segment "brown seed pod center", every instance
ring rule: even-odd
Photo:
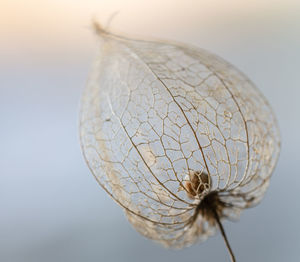
[[[185,187],[189,198],[193,199],[197,196],[201,195],[205,190],[209,190],[210,189],[209,178],[208,174],[204,172],[196,171],[197,172],[192,171],[194,172],[190,172],[189,176],[189,180],[185,181]]]

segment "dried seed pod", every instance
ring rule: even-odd
[[[198,196],[200,196],[205,193],[204,192],[205,190],[209,191],[210,189],[209,178],[207,173],[203,172],[195,171],[197,172],[190,172],[190,174],[186,176],[185,187],[185,189],[189,198],[193,199],[197,197]]]
[[[135,40],[110,33],[95,25],[100,41],[100,51],[81,100],[80,132],[82,149],[87,163],[98,182],[104,189],[125,211],[129,221],[143,235],[169,247],[180,248],[192,244],[198,240],[204,240],[213,233],[218,225],[230,250],[221,222],[222,218],[237,218],[241,211],[258,203],[262,198],[268,186],[270,177],[276,163],[280,148],[279,133],[274,115],[267,101],[248,78],[234,67],[219,57],[206,51],[181,44],[162,42]]]

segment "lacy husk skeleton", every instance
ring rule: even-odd
[[[269,184],[269,180],[277,160],[280,148],[278,127],[273,113],[267,101],[246,76],[221,58],[204,50],[176,43],[138,40],[131,39],[107,32],[96,23],[95,27],[100,40],[100,50],[83,94],[81,104],[80,128],[81,142],[85,158],[92,173],[103,188],[125,211],[129,221],[141,234],[168,247],[181,248],[206,239],[219,227],[234,262],[235,259],[227,240],[221,221],[223,218],[236,219],[242,210],[253,206],[260,202]]]

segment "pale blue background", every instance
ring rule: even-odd
[[[0,72],[0,256],[0,262],[73,262],[86,261],[90,262],[145,261],[230,261],[220,234],[209,239],[206,243],[179,251],[169,251],[142,237],[130,226],[119,207],[109,198],[92,177],[81,155],[78,134],[78,106],[80,94],[84,86],[95,51],[96,43],[85,23],[81,21],[72,28],[78,27],[80,44],[76,44],[76,37],[70,38],[70,49],[65,45],[60,46],[59,37],[53,51],[51,44],[41,47],[24,46],[22,41],[1,47]],[[286,6],[283,0],[272,9],[272,1],[263,9],[240,12],[233,7],[230,12],[203,25],[201,18],[184,16],[180,27],[174,28],[170,19],[158,29],[149,22],[155,18],[146,14],[145,23],[149,35],[192,43],[216,53],[231,62],[247,74],[258,86],[269,100],[278,118],[283,142],[280,159],[264,201],[256,208],[245,211],[238,223],[225,222],[225,227],[238,261],[300,261],[300,229],[299,220],[300,174],[299,170],[300,122],[300,90],[299,81],[300,59],[300,10],[298,4]],[[140,30],[137,34],[147,36],[147,32],[140,31],[144,21],[127,22],[131,33]],[[122,21],[126,16],[126,10],[116,20],[115,27],[122,31]]]

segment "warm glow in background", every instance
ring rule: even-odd
[[[244,212],[239,223],[224,222],[226,229],[238,261],[250,261],[295,262],[300,260],[299,194],[300,176],[298,168],[300,139],[300,91],[299,80],[300,58],[300,0],[293,0],[123,0],[0,0],[0,175],[0,262],[86,262],[183,261],[229,261],[222,238],[218,234],[203,244],[179,251],[168,251],[142,237],[132,229],[119,208],[98,185],[88,170],[80,151],[77,124],[79,98],[97,47],[90,23],[93,17],[104,24],[112,13],[120,11],[112,22],[111,29],[132,36],[170,39],[188,43],[210,50],[234,64],[252,79],[269,100],[279,120],[283,144],[280,159],[264,201],[255,208]]]

